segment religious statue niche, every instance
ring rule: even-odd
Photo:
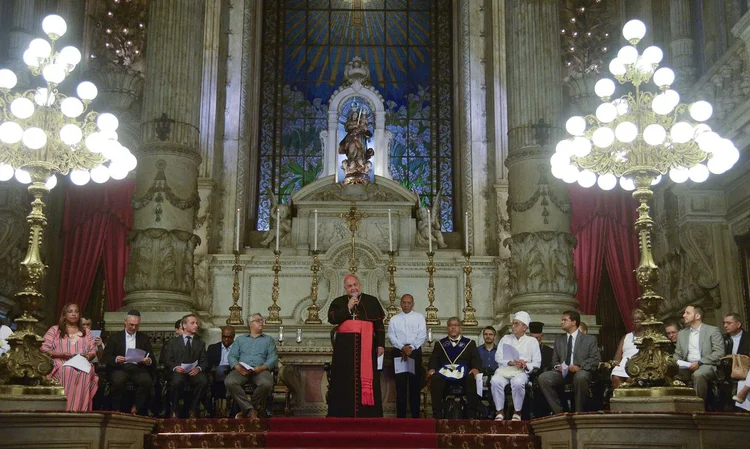
[[[389,169],[389,150],[393,134],[385,129],[385,110],[383,97],[371,84],[369,65],[359,57],[355,57],[344,68],[344,83],[332,94],[328,107],[328,127],[319,134],[324,151],[323,171],[318,177],[323,177],[335,174],[335,180],[346,185],[375,183],[375,175],[392,179]]]
[[[339,143],[338,155],[345,155],[340,167],[344,174],[343,183],[347,185],[352,184],[367,184],[374,180],[371,158],[375,155],[374,149],[367,146],[372,142],[371,122],[370,124],[371,110],[367,106],[364,99],[360,97],[352,97],[346,102],[342,115],[346,118],[343,127],[344,137]]]

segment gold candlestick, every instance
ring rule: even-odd
[[[462,326],[478,326],[478,323],[475,316],[476,309],[472,307],[472,288],[470,276],[472,269],[470,265],[470,261],[471,253],[467,252],[465,255],[465,265],[463,270],[465,274],[465,290],[464,294],[465,298],[465,306],[463,309],[464,317],[462,321]]]
[[[268,324],[281,324],[282,320],[279,314],[280,308],[277,304],[279,293],[279,284],[278,275],[281,270],[280,259],[281,251],[274,251],[275,257],[275,261],[272,269],[274,273],[272,292],[272,305],[268,307],[269,315],[265,322]]]
[[[399,308],[395,305],[396,295],[396,289],[394,275],[396,271],[396,267],[394,262],[395,252],[393,251],[389,251],[389,263],[388,267],[389,277],[389,298],[390,304],[387,308],[387,315],[384,322],[387,325],[392,317],[399,313]]]
[[[428,279],[428,293],[427,293],[429,304],[426,310],[426,325],[441,325],[437,315],[438,309],[433,304],[435,299],[434,276],[435,269],[434,260],[434,252],[427,252],[428,260],[428,265],[426,269],[429,276]]]
[[[318,256],[319,252],[316,249],[313,253],[313,263],[310,269],[313,273],[313,277],[311,285],[311,291],[310,296],[312,303],[307,309],[308,311],[308,316],[304,323],[308,324],[323,324],[319,316],[319,306],[317,305],[318,291],[318,273],[321,269]]]
[[[239,274],[242,271],[243,267],[240,263],[240,251],[234,250],[235,259],[233,267],[234,275],[232,295],[233,303],[229,308],[230,312],[229,318],[226,320],[226,324],[231,325],[243,325],[244,321],[242,317],[242,307],[238,305],[240,295]]]

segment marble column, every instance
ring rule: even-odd
[[[559,32],[559,2],[555,0],[508,0],[506,4],[508,79],[508,108],[509,150],[506,162],[509,172],[510,197],[508,201],[512,236],[503,242],[510,248],[510,311],[527,310],[536,318],[547,314],[550,322],[558,319],[560,311],[576,307],[576,281],[572,252],[575,240],[570,234],[569,223],[570,204],[566,185],[554,178],[550,173],[549,158],[562,135],[562,69]]]
[[[148,71],[145,82],[141,131],[141,145],[137,153],[139,162],[136,177],[136,190],[133,197],[134,223],[131,239],[131,255],[125,280],[126,306],[148,311],[184,311],[193,309],[192,292],[194,285],[194,251],[201,239],[193,233],[200,202],[197,185],[199,165],[201,161],[199,141],[205,2],[189,0],[153,0],[149,7],[149,30],[147,54]]]
[[[10,10],[10,29],[8,33],[8,57],[7,66],[14,71],[19,78],[18,85],[23,87],[28,85],[31,78],[31,75],[26,65],[23,61],[23,54],[28,47],[29,42],[36,37],[45,37],[41,27],[41,22],[42,18],[36,14],[36,0],[13,0]]]
[[[692,24],[691,0],[670,0],[669,9],[670,29],[671,33],[670,47],[671,53],[670,64],[676,75],[676,87],[682,87],[691,86],[695,80],[696,71],[695,52],[695,42],[692,36]]]

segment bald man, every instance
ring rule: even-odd
[[[362,293],[359,279],[354,274],[349,274],[343,278],[346,294],[333,300],[329,309],[328,318],[330,323],[337,326],[331,368],[331,378],[329,399],[328,416],[335,417],[382,417],[382,406],[377,358],[383,355],[385,342],[384,318],[385,314],[378,299],[373,296]]]

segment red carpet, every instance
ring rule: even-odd
[[[526,422],[497,422],[482,420],[383,419],[340,418],[275,418],[261,420],[211,419],[159,420],[154,433],[145,437],[145,449],[171,449],[194,448],[212,449],[235,448],[264,448],[268,449],[285,448],[309,449],[316,448],[376,448],[399,449],[422,448],[426,449],[451,448],[535,449],[539,447],[538,438],[530,434]]]
[[[435,432],[435,419],[400,419],[386,418],[382,419],[338,418],[315,419],[305,418],[270,419],[270,428],[266,436],[266,446],[274,448],[296,448],[302,446],[312,448],[347,448],[351,447],[374,448],[438,448],[438,436]]]

